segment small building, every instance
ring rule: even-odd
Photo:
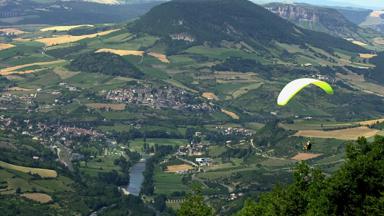
[[[211,164],[212,163],[212,159],[210,158],[196,158],[195,161],[201,166],[207,166]]]

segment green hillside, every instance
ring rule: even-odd
[[[133,24],[131,30],[138,32],[143,32],[163,37],[171,46],[178,47],[183,40],[185,45],[197,44],[201,44],[206,41],[219,45],[222,40],[237,41],[245,41],[255,48],[262,48],[264,45],[274,41],[285,43],[301,45],[308,44],[318,47],[329,47],[342,49],[350,51],[364,51],[364,49],[341,39],[332,37],[325,34],[316,33],[298,27],[276,16],[267,10],[247,0],[241,0],[237,1],[229,0],[219,1],[215,0],[205,1],[190,1],[172,1],[153,8],[153,9]],[[185,39],[170,40],[179,36]]]

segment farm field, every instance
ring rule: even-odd
[[[156,144],[161,145],[165,145],[178,146],[185,145],[189,142],[187,140],[181,139],[172,139],[152,138],[148,138],[147,137],[146,142],[149,146],[153,146]],[[129,148],[133,151],[142,152],[142,149],[144,144],[144,140],[142,139],[136,139],[132,141],[131,141],[129,145]]]
[[[337,77],[349,83],[354,87],[363,91],[367,93],[379,95],[377,96],[384,96],[384,87],[380,85],[366,81],[362,75],[354,74],[350,73],[345,75],[344,74],[336,73]]]
[[[86,105],[86,106],[91,108],[98,109],[112,109],[110,110],[120,111],[125,110],[126,106],[126,104],[113,104],[97,103],[89,103],[87,104]]]
[[[222,110],[220,111],[224,113],[233,119],[237,120],[241,118],[235,113],[224,109],[220,109]]]
[[[171,63],[167,56],[163,54],[155,52],[149,52],[148,55],[156,58],[160,61],[164,63]]]
[[[371,129],[365,126],[360,126],[362,127],[347,128],[349,129],[333,130],[328,131],[318,130],[301,130],[296,133],[295,136],[305,137],[326,138],[331,138],[343,140],[357,140],[358,137],[362,137],[363,136],[368,138],[377,135],[379,132],[379,130]]]
[[[165,172],[174,173],[180,172],[181,171],[185,171],[193,169],[193,167],[191,165],[187,164],[182,164],[180,165],[173,165],[167,166],[167,168]]]
[[[69,25],[67,26],[53,26],[40,29],[40,31],[44,32],[49,31],[68,31],[75,28],[84,27],[92,27],[95,25]]]
[[[11,34],[18,35],[26,33],[26,32],[18,28],[0,28],[0,32],[9,33]]]
[[[384,122],[384,119],[376,119],[372,120],[368,120],[364,121],[356,122],[357,123],[364,126],[371,126],[375,124]]]
[[[365,43],[360,41],[355,40],[351,40],[352,43],[359,46],[364,46],[362,47],[367,46],[369,45]]]
[[[321,154],[305,153],[299,153],[290,159],[298,161],[307,160],[308,160],[316,158],[320,156],[321,156]]]
[[[202,94],[202,98],[203,97],[209,100],[219,100],[219,99],[214,93],[210,92],[205,92]]]
[[[47,46],[51,46],[63,44],[67,43],[71,43],[79,41],[84,39],[95,38],[95,37],[107,35],[113,32],[118,31],[118,29],[113,29],[115,30],[110,30],[102,32],[100,32],[92,34],[77,36],[68,35],[64,35],[47,38],[36,39],[35,41],[43,43]]]
[[[254,56],[254,55],[241,50],[236,49],[220,48],[216,48],[201,46],[195,46],[186,50],[187,53],[191,54],[195,54],[205,56],[209,56],[207,57],[214,58],[223,60],[228,57],[226,56],[241,57],[249,57]]]
[[[43,178],[56,178],[58,175],[56,171],[47,169],[35,168],[20,166],[11,164],[1,161],[0,162],[0,167],[7,169],[13,170],[25,173],[37,174]]]
[[[1,75],[5,76],[15,74],[26,74],[35,72],[35,70],[28,68],[35,66],[45,66],[54,65],[58,64],[65,63],[65,60],[54,60],[56,61],[44,62],[38,62],[27,64],[10,67],[2,69],[0,69],[0,75]],[[24,69],[26,70],[23,70]]]
[[[371,126],[375,124],[384,122],[384,119],[380,118],[378,119],[367,120],[352,122],[338,122],[328,121],[306,120],[295,120],[293,124],[286,124],[280,123],[279,126],[287,130],[325,130],[323,129],[329,130],[333,130],[363,126]]]
[[[121,156],[122,152],[123,151],[119,151],[116,149],[115,151],[107,150],[105,150],[103,155],[95,158],[86,163],[81,163],[80,166],[80,170],[85,174],[93,177],[98,175],[100,173],[104,173],[109,172],[113,170],[119,171],[120,173],[120,167],[114,164],[114,160],[119,158]]]
[[[181,175],[170,173],[163,172],[159,167],[156,167],[155,170],[154,181],[155,189],[155,193],[158,194],[164,194],[168,195],[174,192],[179,191],[189,191],[190,188],[182,183],[182,181],[183,175]]]
[[[146,55],[151,56],[155,58],[164,63],[170,63],[170,62],[166,55],[159,53],[153,52],[149,52],[147,53],[143,51],[137,50],[131,50],[117,49],[105,48],[101,48],[96,51],[96,53],[105,52],[116,54],[122,56],[126,56],[130,55],[137,56],[142,56]]]
[[[40,193],[23,193],[25,194],[21,194],[20,196],[37,202],[42,203],[49,203],[53,201],[52,197],[46,194]]]
[[[32,192],[36,190],[43,193],[49,193],[49,194],[57,192],[62,192],[66,191],[67,192],[72,191],[71,184],[74,184],[70,179],[66,177],[60,176],[56,178],[44,179],[37,179],[32,176],[28,174],[10,170],[9,171],[4,169],[5,170],[0,170],[0,178],[6,182],[6,188],[0,190],[0,195],[5,194],[14,194],[19,187],[23,193],[27,193]]]
[[[360,58],[366,59],[370,59],[377,56],[376,54],[363,54],[361,53],[359,54]]]
[[[121,56],[132,55],[138,56],[142,56],[144,55],[144,51],[134,50],[128,50],[116,49],[102,48],[104,49],[100,49],[96,51],[96,53],[105,52],[116,54]]]
[[[1,43],[0,44],[0,50],[3,50],[8,49],[13,47],[15,46],[11,44]]]

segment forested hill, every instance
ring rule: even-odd
[[[224,40],[231,41],[245,41],[250,44],[257,45],[264,45],[272,41],[277,41],[292,44],[309,44],[321,48],[328,47],[337,48],[350,51],[358,51],[362,52],[364,49],[349,42],[343,39],[330,36],[326,34],[303,29],[285,20],[263,8],[247,0],[175,0],[155,7],[149,12],[134,23],[131,29],[137,32],[143,32],[162,37],[172,39],[170,43],[180,43],[180,41],[187,43],[202,43],[206,41],[217,44]]]

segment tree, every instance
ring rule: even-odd
[[[21,194],[21,188],[19,187],[17,187],[15,193],[17,194]]]
[[[161,212],[163,212],[166,208],[166,196],[164,195],[159,195],[155,197],[154,200],[154,207]]]
[[[197,187],[194,187],[193,192],[186,197],[186,201],[183,202],[178,212],[177,213],[178,216],[207,216],[214,215],[212,209],[212,208],[205,204],[204,199],[204,198],[201,192],[201,188]]]

